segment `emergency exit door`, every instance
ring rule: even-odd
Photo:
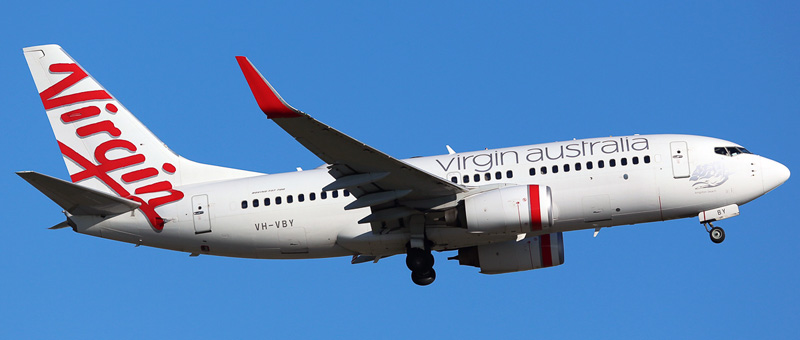
[[[686,178],[690,176],[690,169],[688,153],[688,149],[687,142],[680,141],[676,142],[670,142],[671,153],[672,167],[674,178]]]
[[[198,195],[192,197],[192,202],[193,216],[194,226],[196,234],[211,232],[211,223],[210,214],[208,208],[208,199],[207,195]]]

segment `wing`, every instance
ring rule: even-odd
[[[259,106],[266,115],[305,147],[328,164],[329,173],[336,179],[323,190],[348,189],[358,199],[344,208],[351,209],[371,207],[372,213],[359,223],[372,223],[373,231],[384,229],[379,222],[401,218],[454,201],[457,195],[468,191],[467,188],[453,183],[392,157],[326,125],[287,104],[246,57],[236,57],[238,62]]]

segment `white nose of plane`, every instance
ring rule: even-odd
[[[783,184],[790,176],[790,171],[787,167],[780,163],[764,158],[762,165],[762,176],[764,191],[767,192],[772,190]]]

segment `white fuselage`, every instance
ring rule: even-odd
[[[468,187],[536,184],[549,186],[552,190],[554,213],[554,226],[540,234],[615,226],[697,216],[699,212],[732,204],[742,205],[762,195],[780,184],[763,175],[778,163],[753,154],[724,155],[714,152],[717,147],[737,147],[734,143],[713,138],[683,135],[637,135],[624,137],[597,138],[409,159],[403,161],[427,172]],[[368,208],[345,210],[344,206],[355,199],[343,190],[323,193],[322,188],[334,180],[325,167],[312,170],[260,176],[178,187],[186,195],[180,201],[158,208],[166,222],[162,231],[155,231],[139,211],[108,218],[89,216],[72,216],[77,232],[138,244],[193,253],[252,258],[313,258],[355,255],[387,256],[405,252],[409,236],[407,230],[374,235],[370,225],[357,223],[371,212]],[[466,229],[429,226],[425,235],[434,243],[433,250],[446,250],[514,239],[519,235],[469,233]]]

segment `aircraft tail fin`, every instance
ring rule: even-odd
[[[66,211],[73,215],[90,215],[111,216],[120,214],[135,210],[141,205],[141,203],[112,195],[35,172],[26,171],[24,172],[17,172],[17,174],[52,200]]]
[[[159,188],[170,187],[180,180],[175,175],[180,165],[180,157],[171,151],[58,45],[44,45],[25,48],[24,53],[47,115],[68,169],[72,182],[104,192],[112,191],[123,198],[132,195],[142,183],[160,183]]]
[[[254,176],[259,173],[232,169],[197,163],[185,159],[174,153],[58,45],[41,45],[22,49],[65,162],[72,182],[84,187],[141,203],[140,208],[148,217],[154,228],[160,230],[158,224],[159,219],[155,207],[181,200],[185,196],[177,187],[189,184]]]

